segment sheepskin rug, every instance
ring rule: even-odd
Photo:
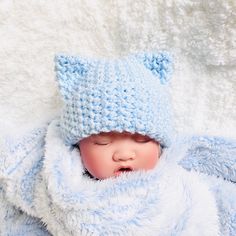
[[[176,118],[176,127],[178,131],[187,133],[192,132],[236,137],[236,9],[236,0],[230,0],[139,0],[135,1],[131,0],[40,0],[36,1],[24,0],[20,1],[2,0],[0,4],[0,54],[1,58],[0,67],[0,127],[8,131],[30,125],[34,126],[39,123],[52,119],[60,110],[61,102],[55,80],[54,61],[54,55],[58,53],[80,54],[85,56],[112,57],[139,51],[166,50],[172,53],[175,62],[173,77],[171,82],[172,96]]]

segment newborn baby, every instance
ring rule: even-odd
[[[108,133],[101,133],[96,135],[92,135],[88,137],[81,140],[78,145],[80,150],[81,154],[82,161],[85,167],[91,175],[98,179],[103,179],[108,178],[114,176],[119,176],[121,173],[126,172],[140,170],[146,170],[153,169],[157,163],[159,159],[161,151],[160,144],[156,141],[152,139],[147,136],[141,135],[137,133],[133,134],[126,132],[119,133],[117,132],[110,132]]]
[[[121,235],[134,236],[205,235],[235,235],[236,229],[235,215],[236,201],[229,195],[236,196],[236,192],[233,183],[236,175],[235,166],[235,146],[233,142],[220,141],[216,139],[196,139],[194,145],[175,135],[169,91],[168,80],[171,69],[171,60],[167,53],[138,53],[115,59],[98,59],[58,55],[56,59],[57,80],[64,105],[60,116],[42,128],[36,129],[22,138],[4,138],[1,145],[0,172],[0,235],[55,235],[59,236],[96,235],[104,236]],[[218,160],[223,161],[219,166]]]

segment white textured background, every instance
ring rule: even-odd
[[[36,124],[40,121],[50,119],[59,111],[61,103],[58,94],[54,71],[54,54],[60,52],[75,54],[102,56],[109,56],[120,55],[140,50],[163,49],[170,51],[175,56],[175,72],[171,83],[176,119],[176,124],[179,131],[205,133],[236,137],[236,0],[191,0],[115,0],[39,0],[35,1],[29,0],[0,0],[0,125],[6,127],[21,127],[27,124]]]

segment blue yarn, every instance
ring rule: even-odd
[[[170,76],[172,73],[172,66],[169,66],[172,64],[172,60],[170,55],[167,53],[154,54],[152,53],[141,53],[136,56],[144,63],[144,64],[155,76],[159,76],[161,83],[164,84],[169,81],[170,77]]]
[[[64,101],[64,108],[62,112],[60,125],[62,137],[67,145],[73,145],[85,137],[102,132],[116,131],[120,132],[124,131],[143,134],[151,137],[160,142],[162,146],[169,146],[171,142],[171,138],[173,134],[172,119],[172,113],[167,84],[168,78],[171,73],[171,60],[168,54],[164,53],[140,53],[116,59],[98,59],[84,58],[77,56],[58,55],[55,59],[56,65],[56,72],[60,90]]]

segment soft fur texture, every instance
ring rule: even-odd
[[[235,0],[184,1],[180,0],[110,1],[105,0],[35,1],[24,0],[16,2],[11,0],[0,2],[0,24],[1,42],[0,55],[4,63],[0,63],[0,128],[9,125],[7,132],[14,131],[13,123],[17,123],[17,131],[22,124],[29,122],[38,123],[38,119],[43,120],[49,119],[59,110],[60,104],[55,87],[52,58],[56,52],[61,52],[101,56],[126,54],[132,52],[149,49],[171,50],[175,57],[175,68],[174,79],[171,85],[177,119],[176,126],[179,131],[193,132],[194,131],[235,137],[236,129],[235,123],[236,111],[235,107],[236,95],[236,70],[235,37],[236,7]],[[46,235],[45,224],[40,222],[42,216],[44,222],[50,222],[49,228],[53,229],[51,213],[47,215],[39,214],[38,209],[41,205],[40,199],[45,199],[46,192],[35,193],[35,186],[43,185],[41,174],[45,173],[45,184],[50,173],[44,172],[44,158],[46,128],[33,131],[23,137],[5,137],[1,131],[2,138],[0,148],[0,235]],[[202,138],[197,137],[193,142],[187,143],[187,149],[183,153],[183,160],[181,164],[188,170],[193,170],[203,172],[200,178],[208,184],[215,197],[218,208],[220,224],[220,235],[236,236],[236,230],[235,201],[236,197],[235,188],[235,141],[223,139],[206,137]],[[48,186],[51,191],[54,187]]]
[[[57,119],[46,128],[39,128],[21,138],[5,137],[1,143],[1,157],[0,161],[1,205],[1,226],[1,235],[27,235],[25,225],[34,233],[30,235],[46,235],[44,224],[52,235],[167,235],[224,235],[234,236],[236,232],[236,192],[233,180],[236,172],[235,159],[235,141],[231,140],[221,139],[220,146],[217,138],[195,137],[191,139],[187,138],[176,139],[175,145],[165,150],[161,157],[160,164],[153,170],[146,172],[139,172],[127,174],[117,178],[100,181],[93,180],[83,174],[84,170],[80,160],[78,150],[65,146],[59,134]],[[203,152],[208,161],[203,164],[209,170],[206,174],[194,171],[189,172],[176,164],[184,160],[184,167],[190,170],[193,162],[192,155],[198,160],[201,167]],[[228,166],[227,179],[218,173],[223,173],[226,166]],[[213,155],[218,152],[222,154],[220,162]],[[197,160],[193,164],[198,171],[203,171],[197,167]],[[15,222],[13,229],[10,222]],[[208,149],[201,148],[208,145]],[[229,160],[234,161],[228,165]],[[34,220],[31,216],[39,218]],[[17,232],[11,234],[11,230]]]
[[[73,54],[96,56],[110,56],[125,55],[131,52],[151,50],[167,50],[174,54],[175,70],[171,84],[175,110],[177,117],[176,127],[179,131],[198,132],[235,137],[236,131],[235,119],[236,115],[236,55],[235,51],[236,19],[236,0],[135,0],[73,0],[67,1],[63,0],[51,1],[43,0],[39,1],[23,0],[19,1],[3,0],[0,4],[0,29],[1,41],[0,54],[2,63],[0,63],[0,124],[9,124],[16,123],[17,128],[27,123],[35,122],[39,119],[50,119],[61,107],[59,102],[53,70],[54,66],[52,60],[55,54],[59,52]]]
[[[43,177],[45,181],[42,186],[41,198],[39,200],[41,203],[40,214],[43,218],[47,216],[48,229],[55,235],[93,235],[172,235],[180,234],[185,235],[217,235],[219,225],[215,201],[205,185],[200,182],[194,174],[189,174],[180,167],[170,158],[168,153],[164,153],[159,164],[156,169],[148,173],[140,172],[128,174],[119,178],[109,179],[102,181],[91,180],[89,177],[83,175],[84,170],[77,150],[72,151],[64,145],[60,137],[59,127],[56,122],[50,125],[46,139],[45,168],[43,172]]]

